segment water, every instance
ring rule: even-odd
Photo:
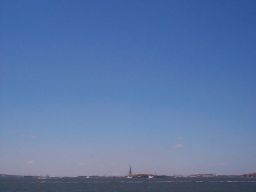
[[[234,178],[214,178],[202,179],[194,178],[196,179],[180,178],[144,179],[135,179],[115,178],[81,179],[75,178],[57,179],[53,179],[41,180],[29,178],[14,178],[10,179],[2,178],[0,180],[0,192],[256,192],[256,179]]]

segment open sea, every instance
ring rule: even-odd
[[[256,178],[244,178],[236,177],[232,178],[171,178],[138,179],[116,178],[98,178],[94,179],[78,178],[58,178],[42,180],[38,179],[30,178],[0,178],[0,192],[256,192]]]

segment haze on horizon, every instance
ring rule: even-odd
[[[214,1],[162,0],[158,1],[142,0],[135,1],[113,0],[108,1],[56,0],[35,1],[1,0],[0,6],[0,173],[12,174],[64,176],[89,175],[127,175],[130,163],[136,173],[179,174],[208,173],[227,174],[238,174],[256,171],[256,128],[256,64],[256,4],[254,0],[237,1],[239,0]]]

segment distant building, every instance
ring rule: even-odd
[[[132,172],[132,168],[130,164],[129,166],[129,172],[127,178],[132,178],[133,177]]]
[[[242,176],[247,177],[256,177],[256,172],[254,173],[245,174]]]
[[[132,176],[132,168],[130,164],[129,169],[129,176]]]

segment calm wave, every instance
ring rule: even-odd
[[[14,179],[0,179],[0,192],[256,192],[256,179],[226,178],[221,179],[213,178],[192,179],[188,178],[168,179],[136,179],[114,178],[90,179],[65,178],[59,179],[50,179],[44,180],[32,179],[16,178]]]

